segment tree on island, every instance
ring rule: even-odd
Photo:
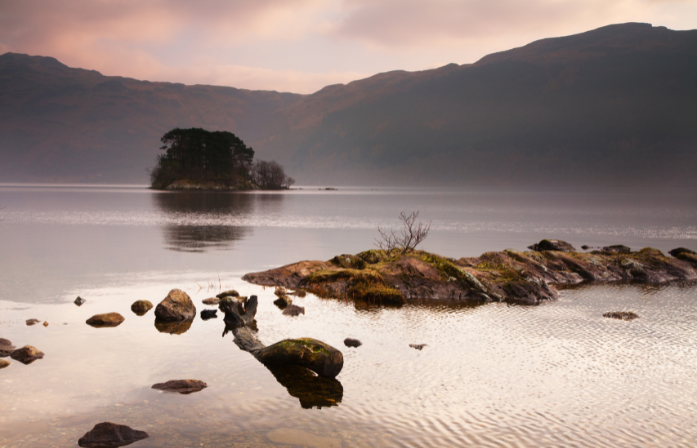
[[[285,172],[282,166],[275,161],[270,161],[270,162],[258,160],[252,166],[251,173],[253,181],[262,189],[287,189],[296,182],[292,177],[286,176]]]
[[[258,187],[264,189],[277,189],[288,188],[294,181],[285,175],[281,166],[275,162],[253,161],[254,149],[246,146],[243,141],[234,134],[226,131],[209,131],[199,128],[182,129],[176,128],[162,135],[161,141],[163,145],[160,149],[166,152],[157,156],[157,164],[150,172],[152,188],[164,189],[176,182],[182,182],[189,185],[211,185],[237,189],[249,189]],[[273,170],[263,169],[264,176],[257,176],[256,166],[272,166]],[[281,182],[277,181],[279,168],[283,178]],[[268,176],[267,172],[272,172],[276,174]],[[262,182],[255,181],[260,178]]]

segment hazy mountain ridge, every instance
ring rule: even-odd
[[[11,55],[0,56],[0,165],[0,180],[85,179],[94,172],[110,173],[108,179],[128,181],[144,177],[145,167],[152,165],[161,134],[175,126],[196,126],[234,131],[264,159],[277,158],[300,183],[365,184],[451,184],[533,186],[621,185],[630,186],[697,186],[694,175],[697,161],[697,31],[670,31],[646,24],[613,25],[577,35],[537,41],[523,47],[489,55],[472,65],[448,65],[420,72],[391,71],[344,85],[329,86],[309,96],[247,91],[232,88],[154,83],[100,75],[96,72],[67,68],[53,59]]]

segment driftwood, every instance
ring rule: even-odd
[[[267,347],[257,339],[250,329],[255,329],[256,322],[254,318],[257,310],[258,300],[256,296],[251,296],[247,302],[243,303],[231,297],[224,298],[220,304],[220,310],[225,313],[225,321],[227,325],[224,335],[231,330],[235,337],[234,341],[239,348],[250,353],[266,366],[275,367],[292,365],[304,367],[325,378],[335,378],[340,372],[343,366],[343,356],[340,351],[320,341],[310,338],[287,339],[276,343]]]

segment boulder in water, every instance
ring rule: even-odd
[[[528,248],[534,251],[551,251],[568,252],[572,252],[576,249],[570,244],[564,241],[560,240],[552,240],[544,239],[539,242],[528,247]]]
[[[156,389],[169,392],[174,392],[182,394],[188,394],[192,393],[197,392],[207,387],[207,385],[204,381],[187,379],[188,380],[171,380],[164,383],[159,383],[152,386],[153,389]]]
[[[219,304],[221,299],[216,297],[212,298],[209,298],[202,300],[202,303],[208,305],[217,305]]]
[[[119,325],[125,321],[124,317],[118,313],[114,312],[108,313],[95,315],[90,318],[85,322],[89,325],[96,328],[109,327],[115,327]]]
[[[356,347],[356,348],[362,345],[361,341],[357,340],[358,339],[346,338],[344,341],[345,346],[350,347]]]
[[[131,309],[136,315],[141,316],[145,315],[149,310],[153,308],[153,304],[149,301],[145,300],[138,300],[131,305]]]
[[[78,306],[80,306],[86,302],[87,301],[79,296],[75,299],[74,303]]]
[[[28,326],[32,326],[40,322],[40,320],[36,319],[30,319],[26,320],[26,325]]]
[[[78,442],[79,446],[85,448],[110,447],[121,447],[149,437],[147,432],[136,430],[124,425],[120,425],[109,422],[105,422],[95,425],[93,429],[80,438]]]
[[[36,359],[41,359],[44,357],[44,353],[32,346],[27,345],[22,348],[16,350],[11,354],[11,358],[16,360],[26,365],[33,363]]]
[[[282,296],[277,299],[272,303],[282,310],[287,309],[285,308],[292,304],[292,300],[290,298],[286,296]]]
[[[164,322],[181,321],[193,320],[196,315],[196,309],[193,303],[189,297],[184,291],[177,289],[173,289],[169,293],[166,298],[161,301],[157,306],[155,310],[155,314],[157,319]]]
[[[202,310],[201,313],[201,318],[204,320],[212,319],[213,318],[217,318],[217,310],[210,310],[206,309],[208,310]]]
[[[235,290],[226,290],[228,291],[224,291],[216,295],[217,298],[222,299],[222,298],[230,296],[235,297],[239,297],[239,293]]]
[[[284,310],[282,314],[288,316],[297,316],[301,314],[305,315],[305,308],[296,305],[290,304]]]
[[[2,369],[9,366],[12,363],[9,361],[4,359],[0,359],[0,369]]]

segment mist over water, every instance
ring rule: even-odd
[[[660,286],[622,285],[586,285],[562,290],[560,301],[539,306],[414,304],[396,308],[365,307],[311,296],[295,300],[307,313],[294,319],[283,315],[273,304],[273,291],[241,281],[242,274],[307,259],[322,259],[372,248],[377,226],[396,227],[399,211],[419,210],[421,220],[432,221],[432,230],[422,249],[452,257],[477,256],[486,251],[524,248],[543,238],[562,238],[577,247],[625,244],[636,250],[649,245],[665,251],[681,246],[697,250],[697,195],[624,195],[349,188],[331,192],[313,188],[275,193],[161,193],[138,187],[56,187],[0,185],[0,248],[0,335],[20,347],[30,343],[47,355],[27,367],[17,362],[0,371],[0,447],[75,446],[78,438],[100,421],[113,421],[150,432],[151,437],[131,446],[284,446],[269,434],[292,427],[343,446],[623,447],[628,446],[693,446],[697,444],[697,286],[691,283]],[[157,304],[173,288],[185,289],[201,312],[202,300],[225,288],[259,296],[258,336],[266,345],[285,338],[308,336],[324,341],[344,352],[345,365],[335,384],[326,386],[317,409],[317,380],[269,371],[225,336],[222,316],[205,322],[198,317],[182,335],[158,332],[152,311],[140,318],[130,311],[130,304],[141,298]],[[149,389],[153,383],[186,378],[201,379],[211,387],[191,395],[171,395]],[[84,323],[91,315],[115,311],[127,318],[118,328],[94,329]],[[642,317],[630,323],[601,318],[604,311],[634,311]],[[359,349],[345,348],[342,341],[349,336],[364,342]],[[49,327],[24,325],[29,317],[49,321]],[[78,294],[88,301],[80,308],[71,303]],[[427,343],[421,352],[408,346]]]

